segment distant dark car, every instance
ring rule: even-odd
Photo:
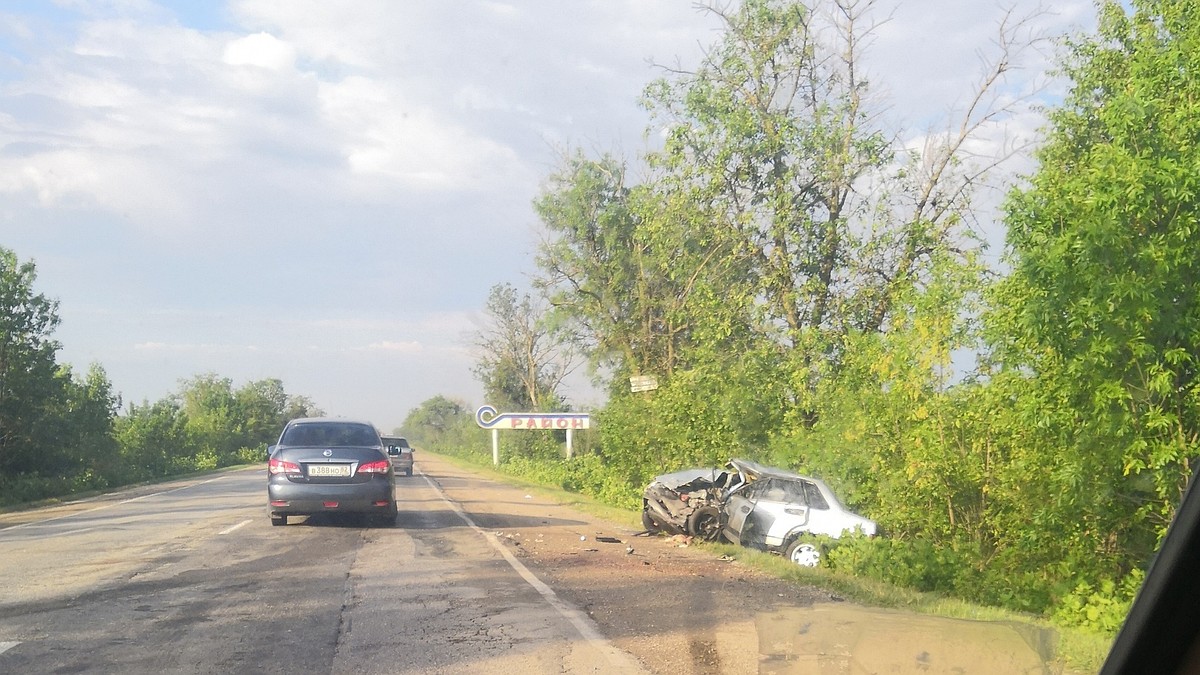
[[[414,461],[413,450],[406,439],[402,437],[384,436],[382,440],[386,448],[387,453],[391,459],[394,470],[397,472],[403,471],[406,476],[412,476],[413,472]]]
[[[287,525],[288,517],[321,513],[344,513],[363,514],[379,525],[389,526],[395,523],[396,513],[394,470],[377,430],[370,423],[330,418],[301,418],[287,423],[276,445],[269,447],[268,474],[269,512],[273,526]]]

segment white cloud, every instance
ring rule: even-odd
[[[389,352],[397,352],[409,354],[416,354],[424,351],[422,344],[416,341],[406,341],[402,342],[388,341],[382,341],[370,344],[365,349],[366,351]]]
[[[646,61],[689,68],[718,36],[719,20],[688,2],[594,0],[589,2],[229,0],[217,10],[219,30],[188,26],[189,3],[160,6],[149,0],[57,0],[60,11],[47,14],[0,9],[0,34],[13,46],[0,87],[0,227],[17,255],[38,260],[42,279],[63,300],[63,353],[104,364],[118,390],[155,399],[181,378],[210,370],[234,378],[282,377],[291,391],[312,395],[332,412],[368,416],[385,423],[437,392],[469,398],[475,395],[468,335],[493,283],[518,280],[532,269],[538,219],[530,207],[540,178],[555,166],[557,144],[637,156],[647,119],[637,102],[646,83],[663,74]],[[893,94],[893,110],[921,133],[934,128],[976,75],[974,49],[987,44],[996,12],[969,2],[896,2],[894,21],[882,27],[872,51],[871,74]],[[1090,0],[1064,0],[1052,25],[1091,15]],[[1034,116],[1021,116],[1017,127],[1023,135],[1037,125]]]
[[[283,70],[292,68],[296,58],[296,50],[290,45],[265,32],[261,32],[232,40],[224,48],[222,61],[231,66],[247,65],[274,70]]]
[[[320,99],[325,118],[343,140],[343,151],[348,165],[355,174],[374,174],[422,188],[468,190],[492,185],[499,176],[508,181],[528,173],[512,149],[448,121],[421,101],[407,95],[396,83],[356,76],[337,82],[321,84]]]
[[[196,343],[143,342],[134,344],[132,348],[136,352],[168,352],[177,355],[189,354],[208,357],[246,353],[253,353],[261,351],[259,347],[251,345]]]

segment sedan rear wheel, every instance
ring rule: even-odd
[[[820,551],[815,545],[809,542],[801,540],[796,540],[786,550],[785,555],[789,560],[796,564],[807,567],[817,567],[820,562]]]

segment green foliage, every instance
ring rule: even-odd
[[[126,412],[116,419],[115,435],[120,447],[127,480],[138,481],[265,460],[265,447],[275,441],[284,424],[298,414],[319,413],[307,398],[288,396],[279,380],[270,379],[251,382],[235,390],[231,380],[211,374],[204,374],[183,382],[180,392],[153,403],[131,404]]]
[[[55,363],[59,344],[50,337],[58,323],[57,302],[35,292],[36,268],[32,262],[21,263],[13,252],[0,247],[0,504],[14,504],[263,459],[266,444],[273,441],[288,418],[320,413],[308,398],[287,396],[280,380],[262,380],[234,390],[230,380],[206,373],[184,383],[180,392],[156,403],[131,404],[125,415],[117,415],[122,404],[101,366],[93,364],[83,376]]]
[[[486,309],[491,324],[475,336],[480,359],[472,371],[484,387],[485,395],[490,403],[503,409],[535,411],[560,409],[563,402],[557,390],[563,379],[575,368],[575,353],[569,336],[550,324],[541,305],[527,294],[520,295],[511,284],[498,284],[491,289]]]
[[[905,540],[884,537],[871,539],[857,537],[839,541],[825,551],[824,562],[831,569],[922,591],[949,593],[960,585],[959,579],[971,570],[969,557],[957,554],[954,550],[937,546],[931,540],[917,539]]]
[[[58,324],[57,302],[35,292],[36,268],[33,262],[20,262],[12,251],[0,247],[0,474],[13,475],[43,471],[53,472],[59,469],[42,457],[47,445],[57,445],[45,436],[54,422],[53,410],[63,401],[64,380],[59,375],[55,359],[59,344],[50,336]]]
[[[444,437],[462,420],[472,415],[465,402],[448,398],[442,395],[438,395],[423,402],[416,408],[410,411],[401,428],[394,431],[398,434],[406,436],[412,441],[417,441],[430,446],[439,445]]]
[[[1052,112],[1050,138],[1039,153],[1040,167],[1027,187],[1013,192],[1007,205],[1008,260],[1014,271],[992,291],[987,319],[993,351],[992,386],[1005,394],[1006,431],[1002,446],[1014,468],[1006,488],[1026,498],[1011,529],[1019,547],[1053,552],[1058,561],[1049,568],[1069,606],[1067,614],[1109,615],[1093,598],[1148,563],[1200,458],[1200,384],[1196,377],[1200,344],[1200,228],[1200,145],[1200,109],[1196,102],[1200,86],[1200,30],[1194,2],[1133,1],[1131,15],[1118,3],[1103,4],[1099,34],[1074,40],[1065,69],[1074,85],[1064,105]]]
[[[428,449],[441,453],[472,459],[486,457],[490,460],[491,454],[489,432],[477,426],[473,411],[469,410],[465,402],[450,399],[440,394],[423,402],[408,414],[400,430],[415,447]]]
[[[112,420],[119,403],[102,368],[94,364],[83,377],[76,376],[69,367],[56,364],[57,343],[51,336],[58,323],[57,302],[35,292],[36,268],[32,262],[20,263],[14,253],[0,247],[0,487],[0,503],[44,498],[76,490],[105,488],[119,476],[117,447],[111,435]]]
[[[600,456],[591,454],[577,457],[571,460],[538,458],[534,459],[518,455],[507,456],[500,464],[500,470],[514,476],[597,498],[607,504],[628,509],[640,508],[643,485],[635,485],[613,473]]]
[[[1081,582],[1060,601],[1053,614],[1055,619],[1065,625],[1073,625],[1112,635],[1121,627],[1144,580],[1144,573],[1140,570],[1134,570],[1118,582],[1107,578],[1097,585]]]

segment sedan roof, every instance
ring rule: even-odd
[[[822,492],[829,498],[837,499],[833,492],[823,480],[814,477],[803,475],[773,467],[765,466],[749,460],[734,458],[729,461],[729,466],[737,470],[746,476],[749,481],[758,480],[768,477],[775,477],[790,480],[799,480],[808,481],[819,486]]]
[[[316,447],[321,446],[333,447],[345,446],[378,447],[380,443],[378,430],[369,422],[337,418],[302,418],[288,423],[279,441],[279,445]]]

